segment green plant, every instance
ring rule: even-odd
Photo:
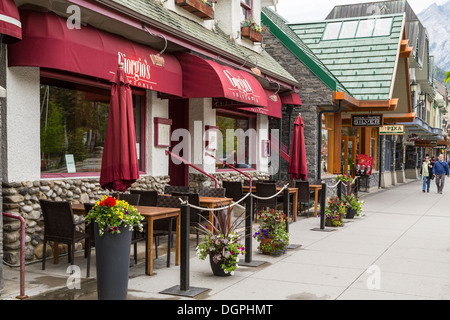
[[[289,244],[290,234],[286,230],[286,223],[288,222],[288,218],[283,212],[272,209],[266,211],[262,211],[258,213],[257,219],[260,225],[258,229],[253,236],[257,241],[261,242],[259,246],[259,250],[263,252],[268,252],[272,251],[272,254],[277,256],[283,254],[286,250]],[[263,239],[272,239],[272,241],[266,243]]]
[[[252,18],[246,18],[242,23],[242,27],[249,27],[257,32],[262,32],[262,27],[255,22]]]
[[[101,200],[96,202],[94,207],[86,214],[86,219],[90,224],[94,221],[98,224],[100,237],[106,231],[112,234],[120,233],[120,226],[128,227],[131,231],[136,225],[141,232],[143,229],[143,225],[141,221],[144,219],[136,209],[125,201],[116,200],[114,197],[109,197],[105,195]]]
[[[207,226],[200,225],[196,228],[204,234],[203,242],[198,245],[196,249],[197,256],[202,260],[206,259],[207,255],[211,255],[214,263],[220,264],[220,267],[227,273],[233,274],[237,268],[240,254],[245,254],[245,247],[239,242],[243,236],[237,232],[237,229],[244,220],[239,217],[230,224],[231,215],[227,213],[227,210],[221,210],[217,214],[213,213],[215,224],[204,218],[207,222]]]
[[[337,196],[334,196],[329,199],[327,204],[325,208],[325,224],[331,226],[338,227],[342,225],[342,218],[346,211],[346,203],[340,200]]]
[[[356,195],[352,194],[349,194],[351,195],[344,197],[343,195],[343,201],[344,201],[354,210],[356,210],[356,215],[359,216],[362,211],[362,206],[365,202],[364,201],[360,201]]]
[[[335,180],[336,182],[341,181],[347,184],[348,182],[352,183],[353,181],[353,180],[352,176],[345,174],[341,174],[337,176]]]
[[[210,6],[212,6],[212,2],[207,0],[202,0],[200,1]]]

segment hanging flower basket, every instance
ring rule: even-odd
[[[214,19],[214,11],[211,2],[206,0],[202,1],[203,0],[176,0],[176,5],[181,7],[186,10],[200,18],[204,20],[209,20]]]

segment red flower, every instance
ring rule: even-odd
[[[99,206],[103,206],[112,207],[116,205],[116,199],[112,197],[107,197],[105,200],[99,203]]]

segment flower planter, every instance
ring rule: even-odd
[[[241,27],[241,33],[242,37],[248,38],[252,41],[255,42],[261,42],[263,37],[263,36],[261,32],[258,32],[253,29],[249,27]]]
[[[132,233],[128,227],[119,227],[120,233],[114,234],[106,232],[100,237],[98,224],[94,222],[96,262],[98,300],[126,300],[127,297],[130,257],[131,237]]]
[[[209,20],[214,19],[214,12],[213,7],[205,3],[200,0],[176,0],[176,5],[181,7],[191,13],[204,20]]]
[[[350,208],[352,207],[347,207],[345,218],[349,219],[353,219],[357,212],[357,210],[355,209]]]
[[[220,261],[217,263],[214,262],[212,254],[209,254],[210,261],[210,265],[213,273],[215,276],[227,277],[232,275],[231,273],[227,273],[221,268],[222,261]]]

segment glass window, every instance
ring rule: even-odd
[[[337,39],[338,36],[341,28],[342,22],[334,22],[332,23],[328,23],[324,32],[322,40],[330,40]]]
[[[377,19],[376,22],[375,28],[373,34],[373,36],[385,36],[390,35],[393,18],[379,18],[381,19]]]
[[[52,173],[67,173],[100,172],[103,147],[107,124],[109,109],[110,94],[109,90],[90,87],[43,78],[40,88],[41,98],[41,117],[40,121],[41,125],[40,137],[41,143],[41,173],[47,174]],[[133,96],[136,136],[139,158],[142,145],[141,139],[142,103],[142,96]],[[142,159],[139,159],[140,169],[142,169]]]
[[[339,39],[341,39],[354,38],[355,36],[356,30],[358,25],[358,21],[345,21],[347,22],[343,22],[341,30],[339,35]]]
[[[254,129],[254,119],[237,115],[231,115],[224,113],[218,113],[216,117],[216,124],[219,128],[220,134],[218,139],[222,138],[222,144],[219,142],[217,157],[223,161],[237,168],[254,168],[254,155],[256,144],[256,133]],[[226,166],[219,162],[215,164],[217,169],[227,169]]]
[[[252,16],[252,1],[254,0],[241,0],[241,21],[246,20],[244,19],[251,18]]]
[[[375,19],[370,19],[366,20],[362,20],[360,21],[356,35],[357,38],[364,37],[370,37],[372,36],[375,24]]]

